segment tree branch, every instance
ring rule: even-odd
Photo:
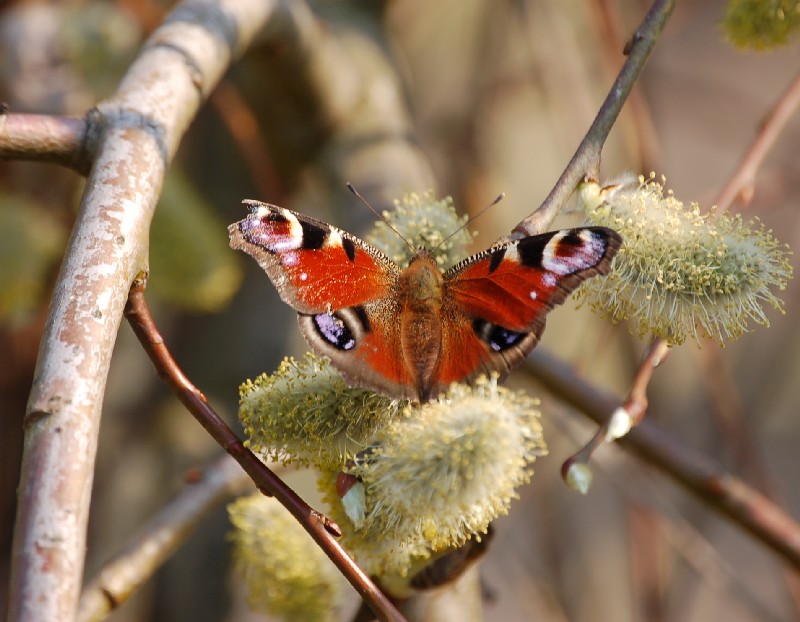
[[[548,196],[536,211],[517,225],[514,230],[515,236],[534,235],[547,230],[556,216],[580,182],[587,176],[597,177],[602,148],[625,102],[657,42],[674,8],[676,0],[655,0],[640,26],[626,46],[627,58],[590,128],[572,158]]]
[[[405,620],[392,604],[355,563],[334,538],[342,534],[337,525],[309,506],[290,488],[255,456],[206,402],[205,396],[186,378],[170,354],[151,317],[144,300],[144,291],[142,283],[136,283],[132,288],[126,312],[130,324],[161,377],[170,387],[184,405],[209,433],[239,464],[248,474],[263,493],[276,498],[298,521],[315,540],[373,610],[383,620]]]
[[[262,0],[187,0],[155,31],[113,95],[88,117],[87,136],[98,136],[87,145],[92,164],[76,222],[55,288],[41,345],[25,421],[24,453],[12,557],[9,620],[70,620],[75,616],[84,561],[86,530],[101,409],[111,354],[131,282],[146,268],[149,225],[167,167],[188,124],[233,57],[249,43],[276,5]]]
[[[14,114],[0,111],[0,158],[49,162],[63,165],[74,170],[82,175],[88,174],[91,165],[86,147],[89,124],[88,118],[83,118],[30,114]]]
[[[618,441],[623,446],[666,473],[715,510],[728,517],[778,554],[795,568],[800,569],[800,526],[783,510],[741,481],[723,470],[721,466],[686,448],[670,438],[651,421],[644,419],[626,436]],[[576,375],[569,366],[538,348],[527,358],[527,368],[545,388],[602,426],[620,405],[618,399],[594,387]]]
[[[786,124],[800,105],[800,74],[798,74],[776,103],[763,123],[759,132],[743,156],[739,164],[718,196],[716,203],[721,210],[728,210],[736,200],[740,200],[743,206],[747,206],[753,198],[756,174],[765,157],[780,135]]]
[[[634,377],[628,397],[617,409],[606,418],[590,441],[582,448],[565,461],[561,468],[562,475],[566,480],[573,465],[578,464],[586,464],[592,455],[601,445],[620,439],[641,422],[647,410],[649,403],[647,396],[647,389],[655,369],[668,356],[669,346],[667,341],[657,337],[651,344]],[[588,486],[580,492],[588,492]]]

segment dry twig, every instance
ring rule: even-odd
[[[729,177],[728,181],[717,197],[716,204],[722,210],[728,210],[737,199],[743,207],[749,206],[754,194],[756,174],[767,154],[780,135],[783,129],[800,104],[800,74],[798,74],[776,103],[764,121],[759,132],[743,156],[735,172]]]
[[[298,520],[370,606],[384,620],[405,620],[393,605],[355,563],[334,538],[342,534],[337,525],[309,506],[290,488],[252,453],[208,404],[203,394],[188,380],[170,354],[150,315],[145,302],[143,284],[137,281],[132,288],[125,312],[130,324],[161,377],[170,387],[183,404],[210,434],[243,468],[263,493],[276,498]]]
[[[651,421],[645,420],[619,441],[620,445],[632,451],[670,476],[711,507],[728,517],[778,554],[795,568],[800,569],[800,526],[782,509],[743,482],[728,473],[719,465],[670,438]],[[528,368],[542,385],[559,398],[581,411],[602,426],[620,406],[617,398],[598,389],[577,376],[569,366],[539,348],[528,359]]]
[[[545,231],[566,202],[579,183],[588,175],[596,178],[603,146],[620,112],[659,38],[675,6],[675,0],[655,0],[640,26],[626,45],[625,51],[628,56],[589,130],[551,192],[537,210],[514,228],[514,235],[533,235]]]
[[[642,421],[648,407],[647,389],[654,370],[665,359],[669,352],[669,346],[665,339],[656,338],[648,350],[634,377],[629,395],[622,405],[615,409],[613,413],[602,423],[593,437],[585,446],[565,461],[561,468],[562,476],[566,478],[571,467],[576,464],[587,464],[592,454],[603,444],[614,441],[624,436]]]
[[[121,606],[194,531],[201,520],[222,503],[252,487],[252,483],[236,462],[226,455],[205,468],[200,480],[190,484],[165,506],[131,538],[130,542],[87,583],[81,595],[77,619],[81,622],[104,620],[114,610]]]

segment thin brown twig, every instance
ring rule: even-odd
[[[143,526],[124,548],[111,560],[103,566],[93,579],[86,584],[81,595],[77,620],[83,622],[103,620],[114,610],[120,607],[195,530],[200,522],[220,504],[252,487],[252,483],[236,462],[224,454],[205,469],[200,480],[188,485]]]
[[[647,388],[653,375],[653,371],[662,363],[669,353],[669,343],[660,337],[656,337],[648,350],[641,364],[634,375],[630,393],[622,406],[630,416],[633,426],[638,425],[647,410],[648,403],[647,398]]]
[[[667,341],[661,338],[655,338],[647,352],[635,375],[629,395],[622,407],[628,414],[632,421],[632,427],[637,426],[645,414],[648,407],[648,402],[646,391],[655,369],[669,354],[669,345]]]
[[[628,110],[630,122],[625,136],[635,155],[636,169],[643,171],[653,170],[659,158],[660,147],[650,106],[643,94],[641,87],[637,80],[628,98]],[[618,62],[619,47],[624,41],[624,29],[620,4],[615,0],[595,0],[591,4],[601,35],[603,46],[603,59],[610,75],[615,70]],[[616,132],[626,128],[616,124]]]
[[[319,545],[377,615],[383,620],[400,622],[405,619],[388,599],[358,566],[334,538],[342,534],[338,526],[320,513],[314,510],[253,454],[208,404],[205,397],[186,377],[169,352],[151,317],[144,298],[144,287],[142,281],[136,281],[131,290],[125,314],[138,339],[153,363],[159,375],[169,386],[187,409],[209,433],[244,469],[263,493],[275,497],[298,521]]]
[[[627,44],[625,51],[628,56],[589,130],[552,190],[536,211],[517,225],[513,231],[516,236],[534,235],[546,230],[580,182],[588,175],[596,178],[603,146],[630,92],[644,67],[674,8],[676,0],[655,0],[641,24]]]
[[[759,132],[743,156],[736,169],[720,192],[715,202],[720,210],[727,210],[738,200],[743,208],[749,205],[754,195],[756,175],[765,157],[780,135],[784,127],[800,105],[800,72],[780,97],[764,121]]]
[[[669,352],[669,345],[664,339],[656,338],[652,343],[634,376],[628,397],[601,425],[590,441],[582,448],[566,460],[560,469],[565,480],[574,464],[587,464],[591,456],[602,444],[614,441],[622,437],[641,422],[648,408],[647,388],[655,369],[667,356]]]
[[[796,569],[800,569],[800,526],[782,509],[740,480],[726,472],[722,467],[671,438],[651,421],[645,419],[619,442],[621,446],[632,451],[667,474],[715,510],[729,518],[779,555]],[[617,398],[598,389],[576,375],[569,366],[539,348],[527,358],[527,368],[544,387],[601,425],[605,423],[620,406]]]

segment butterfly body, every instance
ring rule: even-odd
[[[544,327],[545,314],[588,277],[607,273],[621,240],[614,231],[598,226],[553,232],[500,244],[461,262],[443,273],[427,250],[420,250],[403,269],[366,242],[323,222],[286,209],[249,200],[251,215],[229,227],[231,247],[245,251],[256,259],[274,283],[282,299],[298,312],[299,327],[313,350],[328,356],[350,385],[367,387],[393,397],[426,401],[444,391],[451,382],[469,381],[481,374],[496,372],[503,376],[535,346]]]

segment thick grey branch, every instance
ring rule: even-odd
[[[101,407],[110,358],[130,285],[136,276],[147,269],[147,245],[149,225],[167,166],[183,133],[204,99],[238,52],[246,46],[276,6],[265,0],[187,0],[154,32],[113,96],[99,105],[93,118],[97,139],[89,145],[91,168],[77,219],[53,295],[26,415],[24,451],[12,564],[9,620],[71,620],[75,615],[84,559],[86,528]]]

